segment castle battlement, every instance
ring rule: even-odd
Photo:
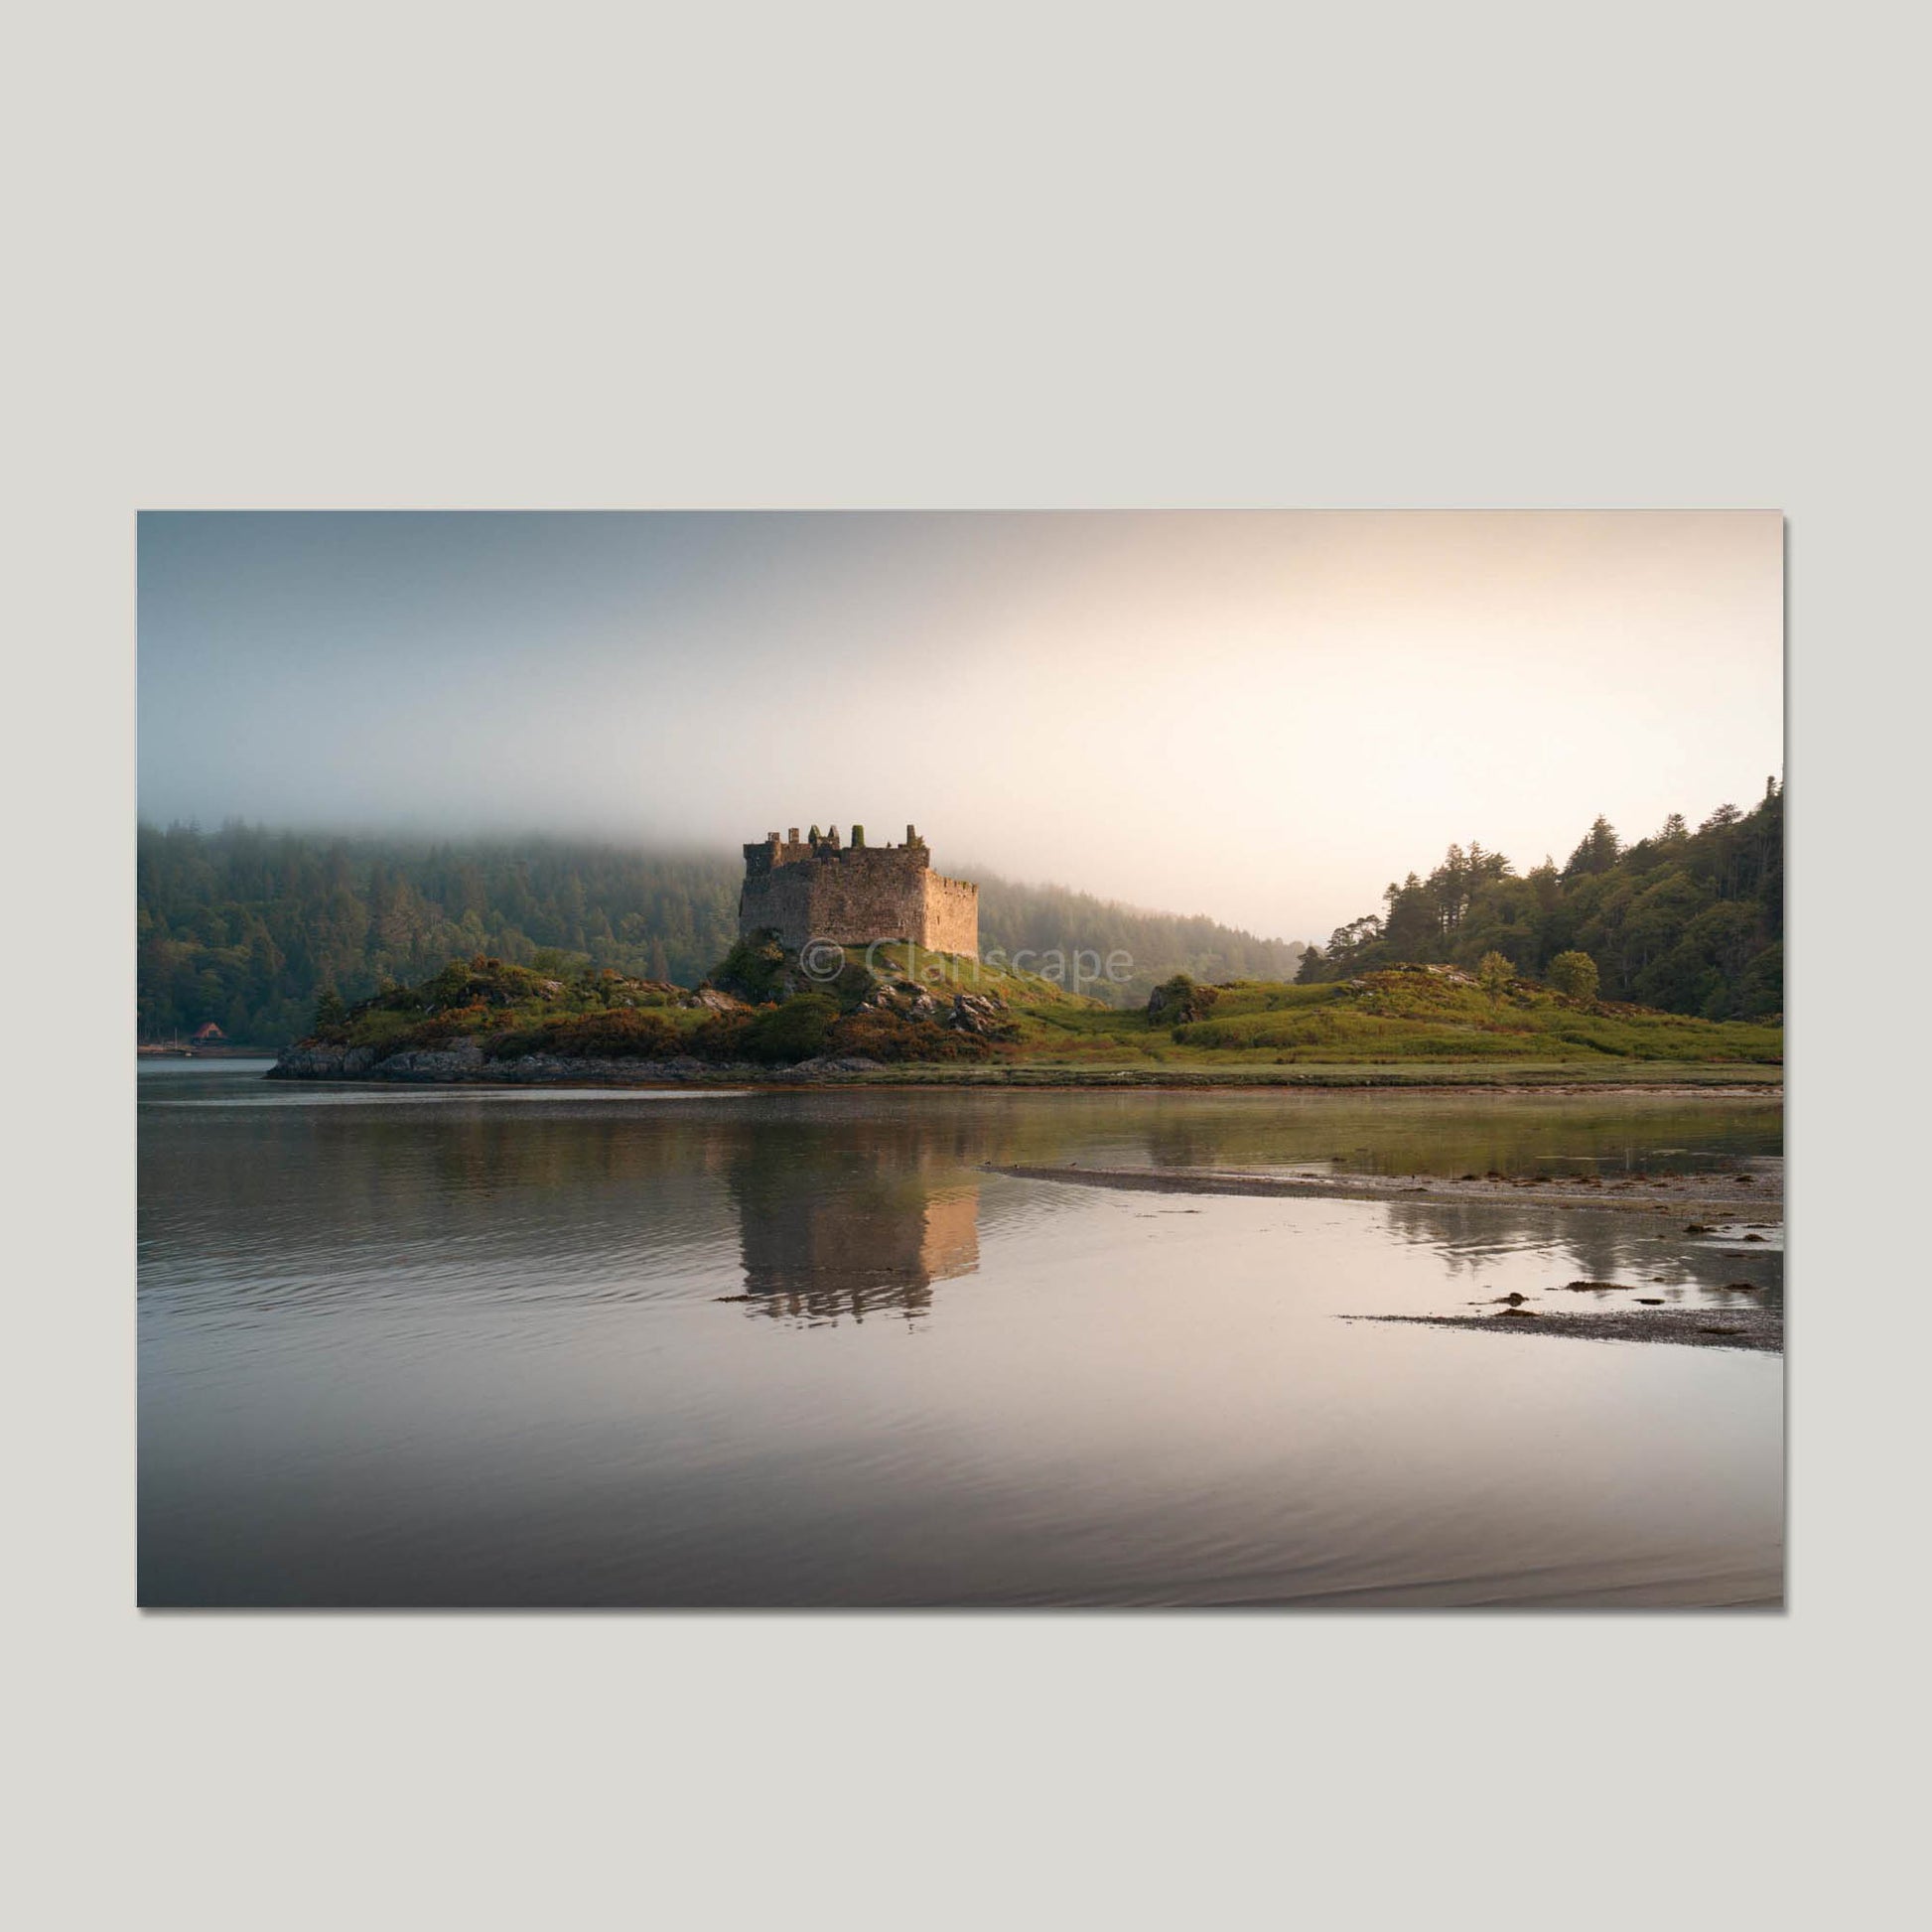
[[[850,844],[842,844],[837,826],[822,833],[816,825],[802,839],[797,826],[743,847],[747,871],[740,903],[740,933],[773,930],[786,948],[797,949],[813,938],[862,945],[877,940],[906,940],[933,951],[977,954],[977,885],[932,872],[927,844],[908,823],[903,844],[868,845],[863,826],[854,824]]]

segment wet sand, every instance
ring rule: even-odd
[[[1604,1312],[1575,1313],[1525,1310],[1466,1315],[1343,1315],[1342,1320],[1432,1325],[1496,1333],[1557,1335],[1589,1340],[1654,1342],[1777,1353],[1783,1350],[1783,1310],[1760,1308],[1720,1309],[1697,1308],[1664,1310],[1630,1309]]]
[[[1739,1257],[1782,1247],[1783,1162],[1758,1161],[1750,1171],[1721,1175],[1630,1175],[1617,1178],[1480,1175],[1455,1177],[1409,1175],[1257,1174],[1231,1172],[992,1166],[987,1171],[1017,1177],[1131,1191],[1511,1205],[1531,1204],[1571,1211],[1614,1211],[1680,1218],[1683,1233],[1737,1245],[1720,1251]],[[1746,1300],[1687,1309],[1624,1305],[1575,1311],[1522,1306],[1527,1297],[1510,1297],[1513,1305],[1465,1314],[1349,1314],[1341,1319],[1410,1323],[1499,1333],[1537,1333],[1599,1341],[1653,1342],[1780,1353],[1783,1346],[1783,1308]],[[1579,1281],[1551,1285],[1551,1294],[1579,1293],[1646,1300],[1640,1284]],[[1756,1286],[1738,1281],[1727,1292],[1735,1299],[1762,1295]]]
[[[1458,1176],[1293,1173],[1275,1174],[1196,1170],[1134,1170],[996,1166],[987,1170],[1017,1177],[1139,1191],[1456,1202],[1501,1202],[1570,1208],[1686,1216],[1686,1230],[1743,1240],[1758,1227],[1779,1228],[1783,1217],[1782,1161],[1761,1164],[1747,1173],[1650,1176],[1642,1173],[1606,1180],[1569,1176],[1506,1177],[1500,1174]]]

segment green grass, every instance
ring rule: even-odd
[[[1460,976],[1409,967],[1316,987],[1242,981],[1218,987],[1206,1016],[1178,1026],[1105,1005],[1047,978],[889,945],[873,950],[874,972],[889,985],[914,978],[945,1008],[955,992],[984,995],[1004,1004],[1004,1036],[985,1042],[962,1037],[932,1021],[897,1022],[897,1043],[875,1028],[873,1054],[898,1057],[897,1076],[1024,1080],[1031,1074],[1060,1078],[1258,1079],[1315,1084],[1437,1082],[1449,1079],[1588,1079],[1706,1069],[1712,1078],[1775,1078],[1782,1062],[1782,1028],[1772,1023],[1709,1021],[1628,1006],[1573,1000],[1524,981],[1493,995]],[[560,979],[481,959],[449,968],[418,989],[392,989],[318,1030],[318,1037],[389,1051],[476,1035],[489,1051],[623,1052],[626,1031],[638,1035],[637,1054],[690,1050],[703,1059],[761,1058],[784,1062],[792,1035],[836,1052],[868,1017],[858,1013],[828,1035],[824,1017],[801,1031],[804,1016],[761,1005],[747,1035],[745,1015],[716,1022],[704,1009],[680,1005],[681,990],[607,973]],[[834,989],[846,1009],[872,981]]]
[[[389,1051],[446,1045],[465,1036],[499,1045],[527,1037],[533,1045],[547,1032],[623,1016],[652,1016],[680,1035],[690,1035],[709,1016],[705,1011],[677,1005],[682,989],[606,972],[559,978],[494,960],[456,961],[419,987],[392,987],[319,1024],[311,1037],[327,1042]]]
[[[984,962],[970,956],[936,953],[897,943],[869,948],[877,972],[886,979],[913,979],[929,988],[935,998],[959,993],[997,995],[1016,1008],[1044,1013],[1092,1013],[1118,1020],[1122,1012],[1084,994],[1073,993],[1055,980]]]
[[[1155,1063],[1177,1068],[1268,1064],[1325,1066],[1506,1061],[1558,1065],[1606,1061],[1768,1066],[1782,1064],[1782,1029],[1761,1023],[1716,1022],[1628,1007],[1575,1001],[1520,981],[1495,1000],[1480,989],[1423,973],[1397,971],[1366,976],[1362,981],[1305,987],[1265,983],[1237,983],[1220,988],[1210,1016],[1180,1026],[1151,1025],[1145,1014],[1081,1008],[1039,1011],[1022,1017],[1022,1054],[1075,1062]]]

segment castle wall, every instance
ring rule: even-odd
[[[778,932],[781,943],[795,949],[812,935],[810,897],[811,868],[799,865],[748,876],[741,894],[739,924],[742,937],[763,927]]]
[[[747,872],[740,902],[740,932],[745,936],[762,927],[776,931],[781,944],[795,951],[813,937],[861,947],[874,940],[910,940],[930,950],[974,954],[977,950],[977,887],[930,872],[928,846],[920,839],[901,846],[839,846],[836,831],[820,841],[776,838],[744,848]]]
[[[977,886],[948,878],[927,871],[923,880],[923,932],[919,942],[929,950],[977,956],[978,946],[978,926]]]
[[[922,894],[923,855],[917,848],[852,849],[813,866],[810,907],[814,935],[849,944],[884,938],[918,939],[923,921]]]

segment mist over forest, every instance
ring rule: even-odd
[[[744,866],[738,853],[656,851],[558,838],[432,840],[370,835],[338,836],[229,823],[210,833],[192,826],[140,826],[137,857],[138,1030],[144,1041],[189,1035],[211,1021],[233,1041],[276,1047],[307,1033],[319,998],[327,990],[352,1002],[391,982],[414,983],[454,960],[482,954],[524,965],[608,967],[629,975],[692,986],[709,975],[733,946]],[[982,951],[1128,954],[1132,974],[1087,989],[1121,1004],[1139,1004],[1161,980],[1180,970],[1202,980],[1295,978],[1302,944],[1258,936],[1208,918],[1135,909],[1060,886],[1021,884],[977,870]]]
[[[692,986],[710,975],[734,943],[743,864],[738,854],[644,849],[554,838],[441,840],[275,830],[233,822],[209,833],[189,825],[138,829],[138,1029],[147,1041],[188,1035],[211,1021],[233,1041],[275,1047],[303,1035],[325,991],[351,1001],[479,954],[564,971],[585,966]],[[1561,867],[1549,859],[1524,871],[1474,841],[1385,890],[1381,908],[1337,929],[1321,947],[1250,933],[1209,918],[1147,910],[1056,885],[1023,884],[978,870],[982,950],[1129,956],[1132,971],[1089,989],[1119,1005],[1140,1004],[1164,978],[1333,981],[1402,962],[1475,964],[1496,952],[1523,976],[1542,979],[1557,955],[1581,950],[1596,963],[1601,997],[1714,1019],[1769,1017],[1782,1011],[1782,790],[1774,780],[1750,812],[1723,804],[1693,830],[1680,813],[1631,843],[1599,816]]]

